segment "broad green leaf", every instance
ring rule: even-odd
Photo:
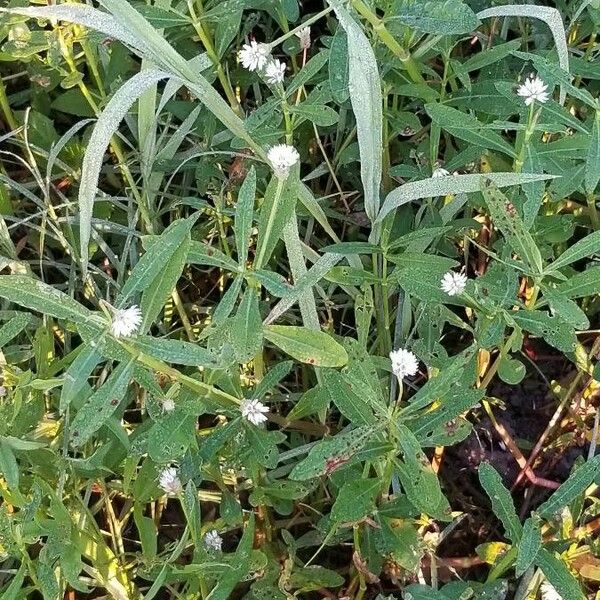
[[[289,475],[289,479],[297,481],[303,481],[324,475],[328,475],[350,460],[373,439],[373,428],[364,426],[355,429],[337,434],[333,437],[318,441],[311,449],[307,457],[296,465]]]
[[[412,584],[405,587],[403,593],[403,598],[407,600],[408,597],[412,600],[450,600],[449,597],[444,594],[440,591],[422,584]]]
[[[365,210],[372,223],[379,213],[380,199],[380,187],[382,172],[382,104],[381,79],[371,43],[347,10],[341,0],[327,0],[335,12],[341,26],[346,31],[349,60],[349,87],[351,91],[350,98],[356,121],[357,136],[360,153],[361,180],[363,185]]]
[[[590,323],[586,314],[575,302],[553,289],[544,289],[544,299],[548,301],[548,304],[553,314],[558,314],[571,326],[579,330],[584,330],[590,328]]]
[[[10,446],[4,441],[0,439],[0,471],[12,493],[18,494],[19,488],[19,467],[14,454]]]
[[[153,518],[144,516],[142,506],[138,501],[134,503],[133,511],[134,521],[139,534],[142,550],[146,556],[152,558],[156,556],[157,550],[158,531]]]
[[[540,526],[536,517],[531,517],[524,522],[522,537],[518,545],[518,551],[515,566],[515,573],[517,577],[521,577],[533,563],[541,547],[542,541],[542,536]]]
[[[496,173],[457,175],[424,179],[407,183],[390,192],[386,197],[378,218],[379,222],[393,210],[407,203],[418,199],[456,194],[482,191],[486,180],[490,181],[498,188],[522,184],[534,181],[553,179],[553,175],[518,173],[508,173]]]
[[[381,488],[381,480],[376,479],[360,479],[346,482],[342,487],[339,492],[331,510],[331,519],[336,523],[343,523],[357,521],[371,514],[375,508],[375,500]]]
[[[522,526],[517,515],[512,498],[509,491],[505,487],[500,476],[491,464],[484,462],[479,466],[479,479],[482,486],[491,500],[493,512],[503,524],[506,535],[515,545],[521,539],[522,533]]]
[[[277,431],[270,431],[248,424],[245,428],[247,438],[254,456],[258,464],[271,469],[276,468],[279,458],[279,452],[277,446],[278,442],[284,437],[282,433]]]
[[[347,37],[343,27],[338,27],[332,39],[331,43],[328,67],[329,75],[329,82],[333,99],[340,105],[347,100],[349,96],[349,66]]]
[[[544,548],[540,548],[535,559],[535,564],[539,566],[547,579],[557,591],[561,598],[572,600],[584,600],[585,596],[582,591],[577,581],[563,561],[557,558],[550,552]]]
[[[600,266],[592,267],[574,275],[567,280],[559,284],[556,291],[568,298],[577,298],[589,296],[593,296],[600,293]]]
[[[325,105],[320,105],[304,102],[290,109],[291,112],[299,117],[303,120],[305,119],[319,126],[330,126],[334,124],[338,121],[338,114],[332,108]]]
[[[292,589],[296,590],[293,597],[300,597],[298,593],[306,593],[323,589],[324,588],[333,588],[341,586],[344,582],[344,578],[340,574],[333,570],[316,565],[311,565],[307,567],[295,567],[289,577],[288,584]]]
[[[84,389],[88,384],[88,380],[96,366],[101,362],[101,354],[94,348],[90,346],[85,346],[65,371],[63,384],[60,397],[59,410],[62,415],[74,399],[81,394]]]
[[[499,151],[512,157],[515,157],[515,152],[510,144],[504,140],[501,136],[484,128],[484,124],[478,121],[476,118],[469,115],[447,105],[436,103],[426,104],[426,110],[431,119],[444,130],[458,138],[482,147]]]
[[[473,32],[480,24],[478,18],[469,6],[461,0],[396,0],[386,17],[390,20],[398,20],[408,27],[426,33],[433,33],[437,35],[449,35]]]
[[[520,361],[505,355],[501,360],[498,370],[498,375],[502,381],[511,385],[518,385],[523,379],[525,377],[526,371],[525,365]]]
[[[123,362],[113,371],[107,380],[86,402],[77,413],[71,423],[70,432],[71,445],[78,447],[86,443],[96,431],[102,427],[106,421],[116,410],[121,403],[123,399],[133,373],[134,365],[134,359],[127,363]]]
[[[261,349],[262,343],[262,323],[259,308],[259,303],[257,290],[253,288],[248,288],[245,293],[231,324],[231,342],[238,362],[243,363],[247,362]]]
[[[462,68],[466,73],[481,69],[496,62],[498,62],[510,55],[513,50],[517,50],[521,45],[521,39],[517,39],[482,50],[471,56],[461,65]]]
[[[588,488],[600,472],[600,454],[589,460],[584,464],[574,469],[568,479],[540,506],[536,512],[542,517],[547,519],[551,519],[565,507],[566,507]]]
[[[557,270],[574,262],[583,258],[590,257],[600,252],[600,231],[595,231],[577,242],[571,246],[556,259],[549,267],[553,270]]]
[[[420,564],[424,551],[424,546],[421,542],[421,537],[418,530],[413,523],[407,520],[396,522],[392,527],[392,521],[387,518],[383,518],[378,521],[381,529],[375,533],[375,546],[378,552],[385,556],[389,556],[403,568],[410,572],[415,573]],[[404,598],[408,597],[404,594]]]
[[[206,265],[213,266],[235,273],[240,270],[238,264],[221,251],[200,241],[192,240],[190,246],[187,259],[190,264]]]
[[[190,415],[178,410],[175,410],[167,414],[161,419],[154,424],[148,433],[148,454],[153,461],[159,464],[180,460],[193,442],[195,437],[195,424],[198,418],[193,415]]]
[[[79,323],[85,323],[89,320],[92,313],[72,298],[54,287],[25,275],[1,275],[0,280],[0,297],[32,310],[57,318],[69,320]]]
[[[295,92],[303,86],[314,77],[324,66],[327,62],[329,56],[329,52],[323,50],[311,58],[293,79],[291,83],[286,90],[286,95],[288,98]]]
[[[239,191],[234,223],[235,239],[238,261],[241,266],[245,266],[248,256],[248,249],[253,222],[254,206],[256,191],[256,172],[254,167],[251,167]]]
[[[31,315],[24,313],[19,313],[12,318],[0,328],[0,349],[4,346],[25,329],[31,320]]]
[[[543,266],[541,254],[531,235],[524,224],[516,210],[512,208],[508,198],[495,187],[490,185],[483,188],[483,196],[495,226],[502,232],[507,242],[516,254],[535,272],[541,273]]]
[[[376,419],[371,408],[362,396],[357,393],[344,374],[335,370],[326,370],[321,373],[321,385],[327,394],[329,399],[350,422],[355,425],[363,425],[374,424]]]
[[[590,138],[590,144],[586,160],[584,186],[587,194],[593,194],[600,180],[600,109],[597,108]]]
[[[140,335],[133,338],[130,342],[135,348],[148,355],[163,361],[180,365],[214,368],[218,367],[218,358],[213,352],[202,347],[197,344],[175,339],[153,337]]]
[[[163,268],[157,274],[152,282],[143,290],[140,305],[143,319],[141,329],[142,332],[148,331],[155,320],[163,309],[166,302],[173,292],[186,264],[190,243],[190,236],[188,232],[178,247],[167,261]]]
[[[254,262],[254,269],[260,269],[266,265],[280,237],[287,222],[292,218],[297,197],[298,176],[296,170],[292,170],[285,180],[273,176],[266,190],[264,200],[260,210],[258,225],[259,236],[257,241],[256,256]]]
[[[302,327],[292,326],[266,325],[263,330],[265,338],[298,361],[320,367],[341,367],[347,363],[348,357],[345,349],[329,335],[324,332],[311,330]]]
[[[148,249],[135,266],[121,290],[120,299],[121,304],[125,303],[129,297],[137,291],[144,290],[153,283],[155,279],[165,267],[175,252],[189,235],[190,230],[197,218],[193,217],[175,221],[158,237],[149,239],[150,245]]]
[[[550,315],[546,312],[535,310],[525,310],[512,313],[510,313],[510,318],[521,328],[540,337],[553,346],[564,352],[572,352],[576,349],[577,341],[574,328],[565,321],[558,315]]]

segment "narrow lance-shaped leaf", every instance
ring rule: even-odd
[[[497,471],[488,463],[482,463],[479,468],[479,479],[482,486],[491,500],[493,512],[503,524],[507,536],[514,544],[520,540],[522,532],[522,527],[515,509],[513,501],[509,491],[504,486],[501,478]]]
[[[571,600],[584,600],[585,597],[577,581],[563,561],[557,558],[547,550],[545,548],[541,548],[536,555],[535,564],[540,567],[545,576],[558,593],[560,598]]]
[[[585,170],[585,177],[584,181],[586,194],[593,194],[600,180],[600,109],[597,109],[592,129]]]
[[[595,254],[600,253],[600,231],[595,231],[571,246],[557,259],[551,264],[551,269],[556,270],[568,265],[583,258],[590,257]]]
[[[254,167],[251,167],[239,191],[234,224],[236,246],[238,257],[238,263],[244,267],[248,257],[248,248],[252,227],[254,206],[256,191],[256,172]]]
[[[532,516],[524,523],[522,539],[518,545],[518,551],[515,566],[515,573],[517,577],[521,577],[534,561],[541,547],[542,537],[540,526],[535,516]]]
[[[365,211],[372,222],[376,219],[380,204],[379,195],[382,171],[382,104],[381,81],[375,56],[371,44],[360,27],[348,12],[340,0],[328,0],[346,33],[349,59],[349,77],[350,99],[356,120],[357,136],[360,153],[361,176],[365,197]]]

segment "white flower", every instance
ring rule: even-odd
[[[211,551],[221,551],[222,547],[222,538],[217,531],[214,529],[206,533],[204,537],[204,543],[206,550]]]
[[[441,281],[441,289],[450,296],[454,296],[462,294],[464,291],[468,280],[466,274],[450,271],[444,275]]]
[[[528,106],[537,100],[541,103],[545,103],[549,99],[549,95],[547,91],[547,86],[536,74],[535,79],[531,74],[518,89],[517,94],[524,98],[525,105]]]
[[[435,178],[443,177],[451,175],[450,174],[450,172],[443,168],[439,167],[433,170],[432,177]]]
[[[416,356],[411,352],[405,349],[401,348],[400,349],[390,352],[389,356],[392,362],[392,371],[400,380],[407,376],[413,376],[418,372],[419,362]]]
[[[5,396],[7,392],[6,387],[2,385],[1,387],[0,385],[0,397],[1,397]]]
[[[543,581],[541,585],[541,596],[542,600],[563,600],[562,596],[557,592],[553,585],[547,581]]]
[[[175,403],[173,399],[168,397],[165,397],[162,401],[162,408],[163,412],[170,412],[174,410],[175,408]]]
[[[306,50],[310,48],[311,42],[311,31],[310,26],[306,26],[301,29],[295,33],[299,40],[299,45],[302,50]]]
[[[168,495],[177,495],[183,491],[183,487],[178,475],[177,469],[173,467],[168,467],[162,471],[159,477],[159,485],[164,492]]]
[[[255,425],[258,425],[267,421],[267,417],[264,413],[268,412],[268,408],[257,399],[245,399],[241,404],[240,409],[243,417]]]
[[[300,157],[298,151],[292,146],[285,144],[279,144],[270,148],[267,154],[267,158],[271,164],[276,176],[281,179],[283,179],[287,177],[292,166],[297,163]]]
[[[142,322],[142,314],[140,308],[135,305],[129,308],[116,310],[114,314],[111,329],[112,334],[116,337],[128,337],[137,332]]]
[[[238,53],[238,57],[243,67],[251,71],[262,70],[269,58],[269,50],[268,46],[264,44],[260,44],[253,40],[248,44],[243,45],[242,49]]]
[[[274,59],[268,63],[265,72],[265,78],[269,84],[274,85],[283,82],[285,75],[286,68],[286,64],[276,59]]]

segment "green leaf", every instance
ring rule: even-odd
[[[541,273],[543,266],[541,254],[533,239],[516,210],[512,208],[507,197],[491,184],[483,189],[483,195],[491,217],[495,225],[503,234],[507,242],[513,250],[534,272]]]
[[[297,189],[298,181],[297,170],[292,169],[287,178],[283,180],[273,176],[267,188],[260,212],[258,224],[258,236],[254,268],[258,270],[266,265],[281,235],[286,224],[293,217],[297,196]]]
[[[321,105],[305,102],[290,108],[290,112],[299,116],[302,120],[305,119],[319,126],[330,126],[334,124],[338,121],[338,114],[331,108],[325,105]]]
[[[193,415],[190,415],[178,410],[167,414],[153,425],[148,433],[148,453],[154,462],[161,464],[173,461],[180,460],[193,442],[195,437],[195,424],[198,418]]]
[[[214,368],[218,366],[217,356],[212,351],[202,347],[197,344],[174,339],[162,338],[156,338],[148,336],[137,336],[129,342],[135,347],[143,353],[163,361],[180,365]]]
[[[458,138],[481,147],[499,151],[511,157],[515,157],[515,152],[510,144],[504,140],[501,136],[484,128],[484,124],[478,121],[476,118],[469,115],[447,105],[436,103],[432,103],[425,106],[426,111],[433,121],[443,129],[452,135]]]
[[[520,361],[507,356],[503,356],[498,369],[498,375],[502,381],[511,385],[518,385],[523,379],[525,377],[526,371],[525,365]]]
[[[329,335],[324,332],[311,330],[303,327],[291,326],[268,325],[263,328],[265,338],[298,361],[321,367],[341,367],[347,363],[348,357],[345,349]]]
[[[378,479],[357,479],[359,480],[345,482],[339,492],[331,511],[331,518],[333,522],[337,523],[358,521],[364,517],[370,515],[375,508],[375,500],[381,487],[381,481]]]
[[[593,266],[585,270],[572,276],[568,280],[563,282],[558,285],[557,290],[559,293],[569,298],[577,298],[594,295],[600,293],[600,266],[594,267]]]
[[[338,27],[336,30],[331,42],[329,61],[328,65],[329,81],[331,91],[334,101],[340,104],[344,103],[349,97],[349,69],[348,46],[347,37],[343,27]]]
[[[125,303],[127,299],[137,291],[144,290],[153,283],[155,279],[165,267],[175,252],[189,235],[191,229],[198,216],[194,216],[187,219],[181,219],[174,222],[158,237],[147,239],[148,249],[135,266],[122,288],[120,296],[121,305]]]
[[[186,264],[190,243],[189,231],[180,244],[154,279],[143,291],[140,306],[143,318],[141,332],[148,331],[163,308],[167,300],[173,292]]]
[[[327,62],[329,56],[329,52],[321,50],[317,55],[313,56],[293,79],[291,83],[286,90],[286,95],[288,98],[295,92],[303,86],[315,76],[324,66]]]
[[[92,313],[72,298],[54,287],[24,275],[1,275],[0,280],[0,296],[23,307],[57,318],[69,320],[79,323],[85,323],[89,320]]]
[[[0,439],[0,471],[12,493],[18,494],[19,490],[19,467],[11,447],[4,441]]]
[[[346,9],[342,0],[327,0],[335,12],[341,26],[346,31],[349,60],[349,86],[352,91],[350,99],[355,117],[360,156],[361,181],[363,186],[365,211],[372,222],[376,219],[379,211],[380,201],[379,197],[382,172],[382,125],[383,121],[382,106],[381,78],[371,43],[362,30]]]
[[[237,361],[241,363],[247,362],[254,357],[261,347],[262,343],[262,324],[259,310],[258,295],[257,290],[253,288],[248,288],[245,292],[237,312],[233,318],[231,329],[231,342],[233,346]]]
[[[24,313],[19,313],[11,319],[0,328],[0,348],[4,347],[4,346],[25,329],[31,320],[31,315]]]
[[[544,299],[548,301],[548,304],[553,314],[558,314],[570,325],[575,328],[580,330],[584,330],[590,328],[590,323],[584,311],[573,301],[569,299],[564,295],[559,293],[553,289],[544,289]]]
[[[254,209],[254,205],[256,193],[256,172],[253,165],[247,175],[239,191],[234,223],[235,239],[239,265],[245,266],[248,256],[248,249],[252,229]]]
[[[62,415],[74,399],[82,393],[84,389],[88,384],[88,380],[94,370],[101,360],[101,355],[95,348],[88,346],[82,349],[75,359],[69,366],[65,372],[63,384],[60,397],[59,410]]]
[[[335,370],[326,370],[321,373],[321,384],[324,392],[328,395],[329,399],[350,422],[356,425],[363,425],[374,424],[376,420],[373,411],[365,401],[363,397],[358,394],[350,383],[345,375]]]
[[[513,501],[510,492],[504,487],[501,477],[491,464],[487,463],[482,463],[479,468],[479,479],[482,486],[491,500],[493,512],[503,524],[507,537],[515,544],[521,539],[522,533],[522,527],[515,509]]]
[[[524,522],[522,537],[518,545],[517,559],[515,565],[515,573],[517,577],[521,577],[533,563],[541,547],[542,541],[542,536],[540,526],[536,517],[531,517]]]
[[[418,199],[456,194],[482,191],[486,180],[490,181],[499,188],[541,180],[554,179],[553,175],[514,173],[495,173],[459,175],[431,178],[407,183],[395,189],[387,195],[377,220],[381,220],[391,211],[407,203]]]
[[[466,73],[481,69],[496,62],[498,62],[510,55],[513,50],[518,50],[522,43],[520,39],[517,39],[495,46],[491,48],[482,50],[469,57],[461,66]]]
[[[540,548],[535,559],[535,564],[540,567],[545,576],[561,597],[570,600],[584,600],[585,596],[582,591],[576,579],[571,573],[564,562],[556,557],[544,548]]]
[[[190,264],[206,265],[218,267],[234,273],[240,271],[238,264],[221,251],[207,244],[198,241],[192,240],[189,250],[187,259]]]
[[[549,267],[553,270],[557,270],[574,262],[583,258],[590,257],[595,254],[600,253],[600,231],[595,231],[571,246],[556,259]]]
[[[565,507],[575,500],[593,482],[600,471],[600,455],[597,455],[579,467],[575,468],[567,480],[540,506],[536,512],[542,517],[547,519],[551,519]]]
[[[326,474],[330,474],[343,464],[347,463],[355,454],[364,448],[373,436],[373,428],[364,426],[356,428],[319,441],[312,447],[307,457],[296,465],[290,474],[289,479],[297,481],[303,481]]]
[[[288,580],[290,588],[297,590],[293,597],[302,597],[296,595],[301,592],[309,592],[319,590],[323,588],[332,588],[341,586],[344,582],[344,578],[335,571],[316,565],[312,565],[308,567],[295,567]]]
[[[597,108],[590,138],[590,143],[586,160],[584,186],[585,190],[588,195],[593,194],[600,180],[600,109]]]
[[[564,352],[574,352],[577,344],[577,338],[573,327],[563,320],[557,315],[550,315],[546,312],[534,310],[525,310],[512,313],[508,316],[522,329],[540,337],[553,346]]]
[[[473,32],[480,23],[478,18],[469,6],[461,0],[396,0],[387,16],[388,20],[397,20],[408,27],[427,33],[433,33],[437,35],[449,35]]]
[[[409,598],[412,600],[450,600],[450,597],[437,590],[422,584],[412,584],[405,587],[403,592],[403,596],[405,600]]]
[[[115,411],[122,401],[133,373],[134,367],[134,359],[127,363],[123,362],[113,371],[107,380],[89,399],[76,414],[71,424],[71,444],[75,447],[79,447],[87,442],[91,437],[107,420]]]

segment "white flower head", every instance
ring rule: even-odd
[[[259,425],[267,421],[266,412],[268,412],[268,408],[257,399],[244,399],[241,404],[240,409],[243,417],[247,420],[255,425]]]
[[[530,75],[521,86],[520,85],[517,91],[518,95],[524,98],[525,105],[530,106],[536,100],[541,103],[545,103],[549,98],[549,94],[547,91],[547,85],[537,76]]]
[[[242,48],[238,53],[238,57],[243,67],[251,71],[262,70],[268,61],[269,55],[269,48],[267,45],[258,43],[253,40],[248,44],[244,44]]]
[[[451,175],[449,171],[443,168],[439,167],[438,167],[433,170],[432,177],[435,178],[443,177]]]
[[[468,279],[466,274],[449,271],[443,277],[441,281],[441,289],[450,296],[454,296],[462,294],[465,290]]]
[[[294,34],[299,38],[299,43],[301,50],[306,50],[310,48],[311,42],[311,31],[310,26],[306,26],[301,29]]]
[[[412,352],[402,348],[390,352],[389,356],[392,362],[392,371],[400,380],[407,376],[413,376],[418,372],[419,362],[416,356]]]
[[[215,551],[220,552],[222,548],[223,539],[215,529],[214,529],[206,533],[204,537],[204,543],[206,550],[211,551]]]
[[[2,397],[6,395],[7,393],[6,387],[2,385],[0,385],[0,397]]]
[[[286,68],[286,64],[282,62],[277,59],[274,59],[268,63],[265,72],[265,78],[268,83],[272,85],[278,84],[283,82],[285,75]]]
[[[126,309],[119,309],[114,312],[111,328],[112,334],[116,337],[128,337],[137,332],[142,322],[142,314],[140,309],[136,304]]]
[[[162,471],[159,477],[159,485],[166,494],[172,496],[179,494],[183,491],[183,486],[179,478],[177,469],[173,467],[168,467]]]
[[[277,177],[281,179],[285,179],[288,176],[290,168],[298,162],[300,157],[298,151],[292,146],[285,144],[279,144],[270,148],[267,154],[267,157]]]
[[[170,412],[174,410],[175,408],[175,403],[173,399],[168,397],[165,397],[162,401],[162,408],[163,412]]]

